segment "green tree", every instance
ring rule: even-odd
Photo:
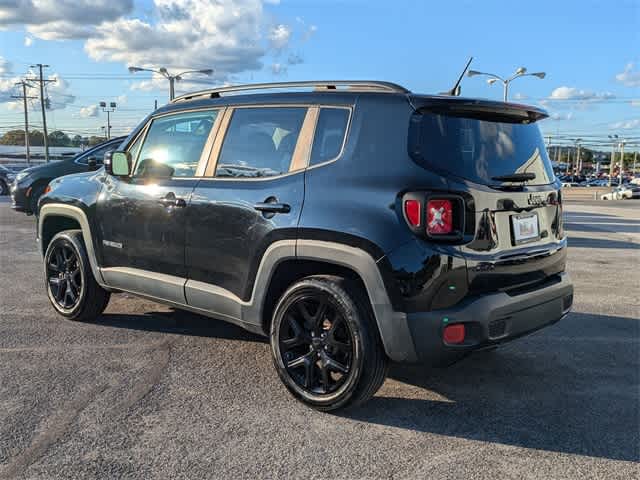
[[[89,146],[93,146],[103,142],[107,140],[106,137],[92,136],[90,136],[88,140],[88,144]]]
[[[69,146],[71,143],[69,136],[61,131],[57,130],[48,134],[49,146],[57,147],[64,146]]]
[[[5,145],[24,145],[24,130],[10,130],[0,137],[0,144]]]

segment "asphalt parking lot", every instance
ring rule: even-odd
[[[11,211],[5,196],[0,208],[0,478],[50,479],[55,478],[510,478],[639,478],[640,462],[640,202],[566,202],[566,228],[570,231],[569,268],[576,287],[574,311],[562,322],[494,352],[477,354],[445,370],[393,365],[388,380],[373,400],[356,411],[338,415],[316,413],[293,401],[275,375],[266,341],[231,325],[171,309],[123,294],[114,296],[102,320],[88,324],[63,321],[49,307],[42,284],[40,261],[34,240],[34,219]]]

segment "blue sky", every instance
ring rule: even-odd
[[[0,133],[22,122],[22,109],[9,99],[13,82],[28,73],[30,64],[40,62],[51,65],[47,72],[60,80],[48,90],[55,108],[47,113],[51,126],[85,134],[97,133],[106,118],[94,107],[101,99],[120,103],[113,117],[114,132],[124,132],[151,111],[155,98],[161,105],[167,101],[167,81],[144,74],[129,75],[127,64],[166,66],[175,71],[186,68],[212,68],[216,71],[209,83],[320,79],[382,79],[397,82],[417,92],[434,93],[450,88],[469,55],[476,57],[471,68],[509,76],[518,66],[548,73],[544,81],[531,76],[515,80],[510,89],[511,99],[544,105],[554,117],[541,125],[546,134],[603,138],[612,133],[640,140],[640,4],[637,0],[508,2],[504,1],[459,1],[269,0],[161,0],[134,2],[130,0],[80,0],[68,11],[52,0],[18,0],[15,5],[0,8]],[[462,95],[501,99],[501,85],[488,86],[484,78],[464,78]],[[178,88],[189,90],[204,88],[202,83],[184,82]],[[40,122],[37,110],[31,116],[37,126]]]

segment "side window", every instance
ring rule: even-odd
[[[336,158],[340,153],[343,144],[349,118],[350,111],[345,108],[321,108],[318,119],[315,133],[310,162],[310,166],[315,165]]]
[[[266,107],[262,108],[238,108],[234,110],[223,143],[217,164],[215,177],[264,177],[280,175],[289,171],[290,166],[299,135],[307,109],[302,107]]]
[[[85,165],[88,165],[89,158],[95,158],[98,165],[104,164],[103,163],[105,153],[115,150],[118,144],[109,144],[107,145],[86,153],[79,158],[76,162],[77,163]]]
[[[201,112],[191,112],[161,117],[153,120],[141,147],[135,169],[134,176],[141,177],[189,177],[194,176],[205,144],[216,117],[218,111],[203,111]],[[134,155],[133,149],[137,150],[138,146],[134,144],[129,151]]]

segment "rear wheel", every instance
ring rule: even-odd
[[[107,306],[111,294],[98,285],[93,275],[86,252],[86,251],[80,230],[68,230],[59,233],[52,239],[47,248],[44,261],[44,269],[46,286],[48,297],[52,305],[57,312],[67,318],[80,321],[90,321],[99,316]]]
[[[275,367],[283,383],[294,396],[306,404],[322,411],[329,411],[363,403],[374,395],[385,380],[388,364],[368,302],[359,285],[340,277],[330,276],[312,276],[299,281],[287,290],[276,307],[270,333],[272,351]]]

